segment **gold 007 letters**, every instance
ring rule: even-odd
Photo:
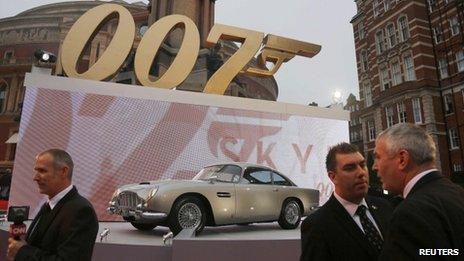
[[[129,54],[133,45],[135,33],[135,23],[129,11],[120,5],[112,4],[104,4],[89,10],[77,20],[68,33],[62,45],[61,58],[62,67],[67,76],[101,81],[108,79],[117,73]],[[141,40],[135,55],[134,68],[138,80],[142,85],[168,89],[175,88],[185,80],[193,68],[199,52],[200,40],[198,29],[192,20],[182,15],[170,15],[160,19],[150,27]],[[233,41],[241,43],[241,47],[211,76],[204,89],[204,93],[224,94],[229,84],[238,73],[245,73],[257,76],[272,76],[284,62],[288,61],[296,55],[311,57],[315,56],[320,50],[321,46],[269,34],[264,37],[264,33],[220,24],[215,24],[212,28],[206,41],[208,46],[214,46],[220,39]],[[77,63],[87,43],[100,26],[116,13],[119,20],[118,25],[111,42],[99,59],[86,71],[82,73],[77,72]],[[181,26],[184,30],[184,38],[176,57],[167,71],[159,78],[152,77],[149,73],[150,68],[157,53],[164,40],[172,29]],[[261,52],[258,55],[258,68],[250,67],[249,62],[261,48]],[[266,66],[267,62],[273,63],[273,67],[269,70]]]

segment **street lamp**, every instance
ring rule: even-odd
[[[48,63],[55,63],[57,59],[55,55],[53,53],[49,52],[46,51],[41,49],[37,49],[34,54],[34,55],[38,60],[39,62]]]
[[[342,99],[342,94],[341,92],[337,90],[338,91],[333,92],[332,97],[332,102],[335,104],[341,103]]]

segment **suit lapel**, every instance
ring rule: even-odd
[[[33,233],[36,232],[37,228],[35,228],[35,227],[40,219],[44,211],[45,205],[44,203],[41,208],[33,220],[29,227],[27,231],[26,240],[29,244],[31,240],[32,242],[33,236],[38,233]],[[34,234],[31,234],[32,233]]]
[[[332,208],[336,214],[335,213],[334,217],[340,225],[350,234],[352,238],[374,258],[376,258],[377,255],[374,249],[373,250],[362,231],[349,214],[336,198],[332,195],[328,203],[330,208]]]
[[[48,215],[44,216],[45,218],[43,221],[39,222],[38,227],[34,229],[33,234],[30,239],[31,243],[36,239],[41,239],[46,232],[53,221],[65,203],[74,197],[77,193],[77,190],[74,186],[70,192],[69,192],[57,203],[53,209]],[[41,211],[42,213],[43,211],[43,207]],[[37,220],[34,221],[37,222]],[[31,226],[32,228],[32,223]]]

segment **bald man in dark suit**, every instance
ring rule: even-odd
[[[77,190],[71,183],[73,163],[69,154],[62,150],[52,149],[41,153],[37,156],[34,168],[35,172],[34,179],[38,184],[39,192],[48,196],[48,202],[44,204],[28,229],[26,240],[17,240],[10,238],[7,256],[9,260],[28,261],[64,260],[68,261],[73,260],[79,261],[91,260],[96,237],[98,230],[98,221],[94,210],[90,202],[78,194]]]

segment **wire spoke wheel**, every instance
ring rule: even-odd
[[[284,201],[279,219],[278,220],[279,225],[284,229],[293,229],[297,228],[301,220],[302,212],[301,208],[299,204],[296,199],[290,198]]]
[[[298,222],[300,217],[299,211],[299,207],[297,203],[293,201],[293,202],[290,203],[286,205],[286,207],[284,211],[285,219],[289,224],[294,224]]]
[[[181,206],[181,208],[180,208],[177,216],[179,224],[182,228],[182,229],[191,228],[197,228],[200,224],[202,220],[202,213],[199,207],[194,203],[189,202]]]

